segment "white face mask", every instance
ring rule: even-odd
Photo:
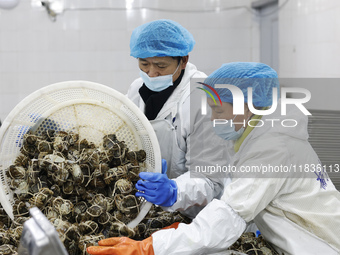
[[[177,71],[180,65],[179,63],[174,73],[169,75],[160,76],[154,77],[149,77],[148,74],[147,74],[141,70],[140,71],[140,75],[145,85],[151,90],[157,92],[161,91],[173,85],[173,76]]]
[[[235,127],[234,122],[232,122],[232,125],[222,124],[220,124],[213,126],[214,132],[220,137],[225,140],[236,140],[241,137],[245,129],[246,128],[242,127],[237,131],[235,131]],[[237,114],[233,119],[232,121],[236,118]]]

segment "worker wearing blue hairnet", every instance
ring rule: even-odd
[[[252,113],[248,104],[252,100],[254,108],[260,111],[266,111],[275,106],[278,95],[277,90],[279,86],[276,72],[267,65],[259,63],[230,63],[224,65],[205,80],[205,84],[215,88],[221,99],[221,104],[216,103],[209,96],[208,103],[212,109],[211,120],[225,120],[229,124],[215,130],[230,145],[229,150],[232,155],[231,164],[235,170],[231,183],[225,187],[223,196],[219,199],[213,199],[196,217],[191,224],[180,223],[176,228],[157,231],[143,241],[133,242],[132,247],[143,247],[132,254],[187,254],[210,254],[222,251],[231,246],[241,235],[250,221],[254,221],[265,239],[281,254],[340,254],[340,241],[338,232],[340,228],[340,194],[336,189],[324,170],[314,171],[304,171],[321,163],[308,141],[307,118],[297,107],[292,106],[287,109],[287,115],[282,115],[279,108],[271,114],[256,115]],[[101,243],[109,254],[118,254],[132,243],[125,240],[114,238]],[[265,166],[275,168],[303,166],[305,170],[300,173],[279,171],[252,173],[248,169],[260,169]],[[271,119],[276,119],[279,123],[285,119],[296,119],[297,126],[285,127],[281,125],[272,125]],[[233,110],[239,98],[243,99],[243,113],[235,114]],[[218,84],[226,84],[240,93],[237,98],[226,88],[218,88]],[[250,87],[252,91],[252,99],[247,95]],[[262,126],[261,121],[271,123]]]
[[[146,23],[136,28],[132,33],[130,43],[131,56],[137,58],[141,76],[131,84],[127,96],[143,111],[155,130],[161,150],[162,162],[162,173],[141,172],[136,187],[139,191],[136,195],[144,198],[148,201],[161,206],[168,211],[179,211],[192,219],[214,198],[220,198],[223,192],[223,187],[225,180],[206,178],[191,178],[188,170],[192,164],[203,165],[205,157],[219,165],[227,164],[227,156],[225,151],[217,149],[225,145],[224,141],[214,134],[211,129],[209,117],[202,115],[200,107],[201,95],[197,89],[191,91],[190,78],[206,78],[206,75],[189,62],[189,54],[193,49],[195,42],[190,32],[178,23],[171,20],[162,19]],[[203,137],[212,145],[193,153],[191,149],[202,145],[197,137]],[[122,250],[120,254],[129,254],[128,250]],[[134,249],[136,243],[129,245]],[[212,150],[208,148],[217,148]]]
[[[194,217],[207,203],[207,197],[218,197],[222,195],[223,184],[219,181],[212,181],[208,184],[198,178],[194,179],[190,177],[188,170],[190,162],[198,163],[202,156],[197,153],[191,153],[189,161],[190,149],[188,143],[195,143],[190,139],[195,131],[197,137],[204,132],[202,123],[206,121],[206,117],[200,114],[200,103],[197,103],[196,113],[189,103],[193,101],[193,95],[198,93],[190,90],[190,78],[206,78],[205,74],[197,70],[195,66],[189,62],[189,54],[193,49],[195,42],[191,33],[181,25],[171,20],[162,19],[146,23],[133,30],[130,42],[130,55],[137,58],[141,76],[133,82],[129,89],[127,96],[143,111],[155,130],[161,150],[161,155],[164,160],[162,170],[163,174],[153,173],[140,173],[141,179],[135,187],[140,191],[135,194],[155,204],[166,207],[164,209],[172,211],[178,210],[190,217]],[[204,153],[213,161],[220,164],[226,164],[225,152],[222,150],[218,153],[210,151]],[[195,200],[190,208],[183,210],[183,204],[187,205],[187,195],[195,193]],[[206,139],[213,142],[217,147],[224,142],[209,132]],[[190,121],[190,114],[197,116],[194,121]],[[195,192],[199,188],[202,192]],[[178,197],[182,198],[176,203]]]

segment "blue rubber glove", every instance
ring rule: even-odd
[[[172,206],[176,202],[177,198],[177,185],[175,181],[168,178],[166,174],[167,165],[166,160],[162,160],[162,173],[142,172],[138,176],[142,179],[137,181],[135,188],[141,192],[136,192],[136,196],[144,197],[148,201],[157,205],[168,207]]]

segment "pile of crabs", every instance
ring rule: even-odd
[[[242,253],[240,254],[255,255],[278,255],[278,253],[273,249],[269,243],[265,241],[262,235],[256,236],[255,233],[251,232],[244,232],[238,239],[228,250],[236,251]],[[233,255],[233,253],[230,254]]]
[[[97,147],[92,143],[80,138],[78,134],[71,132],[47,130],[38,135],[30,132],[24,135],[20,154],[6,171],[6,175],[10,188],[14,193],[14,203],[13,208],[14,220],[11,220],[0,205],[0,254],[16,254],[19,244],[24,222],[29,219],[29,208],[38,207],[57,230],[60,238],[70,255],[86,254],[86,247],[96,245],[99,240],[110,237],[126,236],[137,240],[146,238],[154,232],[175,222],[181,222],[190,223],[189,219],[178,213],[165,212],[154,205],[142,222],[135,228],[130,228],[126,225],[139,214],[142,200],[134,195],[136,191],[135,184],[138,180],[140,171],[145,171],[145,164],[146,154],[144,150],[134,151],[129,150],[124,141],[119,141],[115,134],[105,135],[101,146]]]

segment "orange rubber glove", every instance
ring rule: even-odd
[[[104,239],[98,242],[99,246],[92,246],[87,248],[87,252],[92,255],[150,255],[154,255],[154,252],[152,242],[152,236],[151,236],[141,241],[136,241],[126,237],[116,237]],[[179,222],[176,222],[169,226],[162,229],[168,229],[172,228],[177,229]]]
[[[92,246],[87,248],[87,253],[94,255],[127,255],[154,255],[154,252],[152,244],[152,237],[150,237],[141,241],[136,241],[126,237],[114,237],[99,241],[98,244],[101,246]]]
[[[177,229],[179,224],[180,224],[180,222],[176,222],[171,225],[163,228],[160,230],[171,229],[172,228]]]

